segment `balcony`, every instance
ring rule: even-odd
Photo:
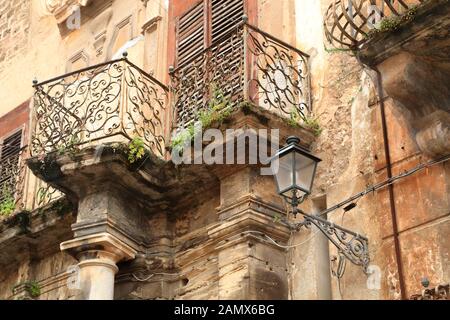
[[[33,116],[32,155],[36,156],[62,150],[67,150],[75,146],[85,146],[103,142],[124,142],[140,137],[145,145],[157,155],[163,157],[165,152],[164,126],[168,88],[135,65],[130,62],[125,58],[101,64],[77,71],[40,83],[35,83],[34,108]]]
[[[386,95],[393,100],[399,115],[404,115],[410,129],[409,133],[415,140],[420,151],[432,157],[445,156],[450,150],[450,134],[448,129],[450,122],[448,84],[450,80],[450,43],[449,39],[450,35],[450,4],[448,0],[376,0],[359,1],[357,6],[355,1],[334,0],[329,7],[325,17],[325,33],[328,41],[335,49],[352,51],[360,63],[374,70],[384,92],[379,91],[378,96]]]
[[[170,69],[171,83],[169,88],[126,59],[126,57],[70,73],[35,85],[31,155],[36,156],[69,149],[75,146],[84,146],[107,142],[127,142],[139,136],[148,149],[158,156],[164,159],[169,133],[186,127],[197,120],[201,112],[222,105],[221,111],[234,110],[243,104],[248,103],[288,119],[300,122],[309,113],[310,99],[310,82],[308,70],[308,55],[249,24],[243,22],[221,37],[209,47],[175,69]],[[167,119],[171,111],[172,123]]]
[[[308,55],[286,43],[243,21],[214,42],[210,47],[195,55],[178,67],[170,70],[172,95],[173,127],[179,130],[185,128],[190,124],[198,119],[200,113],[206,110],[216,108],[218,104],[223,109],[235,109],[244,103],[249,103],[286,118],[300,120],[306,116],[309,111],[310,103],[310,82],[308,70]]]
[[[358,2],[346,0],[334,0],[327,10],[324,20],[324,27],[327,40],[336,48],[352,50],[356,50],[366,43],[372,34],[379,30],[385,30],[397,28],[399,23],[411,17],[416,7],[427,0],[363,0]]]

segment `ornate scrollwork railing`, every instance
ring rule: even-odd
[[[63,193],[46,184],[42,181],[38,179],[35,188],[31,189],[28,185],[27,180],[27,176],[30,172],[26,164],[26,159],[29,155],[27,147],[23,147],[18,154],[14,154],[0,161],[0,216],[8,216],[24,210],[33,210],[37,208],[43,207],[63,196]],[[34,202],[29,204],[27,198],[27,193],[34,194]]]
[[[35,197],[34,208],[40,208],[45,206],[59,199],[64,196],[64,193],[43,182],[44,181],[40,181],[39,185],[38,185],[35,193]]]
[[[0,162],[0,206],[1,210],[0,215],[8,215],[21,210],[25,207],[24,199],[25,187],[25,181],[26,167],[24,157],[25,149],[23,148],[20,152],[3,159]]]
[[[324,25],[325,34],[328,41],[334,48],[356,50],[366,42],[371,31],[376,28],[382,19],[388,17],[398,17],[404,14],[416,6],[427,0],[333,0],[325,14]]]
[[[247,23],[241,23],[212,44],[211,46],[170,72],[173,107],[175,113],[173,117],[175,128],[181,129],[196,120],[200,111],[214,107],[212,101],[218,97],[231,108],[238,106],[241,102],[249,102],[283,116],[292,117],[293,112],[298,117],[302,117],[307,113],[309,106],[309,88],[308,55]]]
[[[35,83],[34,108],[33,120],[34,128],[32,139],[32,152],[33,156],[101,140],[106,142],[129,140],[139,136],[156,155],[163,157],[165,150],[165,143],[163,127],[166,101],[168,92],[168,88],[125,58],[76,71],[41,83]]]

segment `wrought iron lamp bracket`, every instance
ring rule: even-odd
[[[370,261],[368,246],[368,238],[345,228],[335,224],[318,216],[309,214],[298,208],[298,205],[304,200],[304,196],[300,201],[295,201],[291,202],[294,215],[298,213],[304,216],[304,220],[296,225],[295,229],[299,230],[303,226],[309,228],[314,224],[337,248],[339,253],[346,257],[351,262],[354,264],[362,267],[365,274],[368,274],[368,268]]]

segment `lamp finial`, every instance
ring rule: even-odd
[[[286,139],[286,143],[289,144],[298,144],[300,143],[300,139],[298,137],[294,136],[290,136]]]

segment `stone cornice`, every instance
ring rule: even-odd
[[[125,231],[121,229],[120,225],[109,216],[101,219],[94,219],[76,223],[72,225],[72,230],[75,234],[75,238],[83,237],[103,233],[109,234],[123,242],[137,251],[139,250],[142,245],[137,239],[133,238],[130,234]]]
[[[251,195],[240,199],[233,204],[229,206],[219,209],[219,215],[229,212],[228,218],[203,228],[203,232],[196,231],[194,237],[205,238],[195,250],[183,250],[176,254],[176,260],[178,265],[185,265],[201,258],[207,256],[234,245],[247,241],[262,242],[262,238],[256,234],[248,232],[260,232],[269,236],[281,244],[285,244],[289,241],[290,231],[288,227],[280,223],[273,223],[273,213],[281,213],[280,209],[276,208],[269,204]],[[185,243],[194,238],[192,233],[176,240],[180,243]],[[281,249],[274,244],[264,240],[265,245],[272,246]]]
[[[92,2],[92,0],[42,0],[45,8],[51,14],[56,18],[58,24],[64,22],[69,16],[73,14],[76,9],[86,6]]]
[[[61,251],[68,251],[71,255],[77,256],[82,253],[89,250],[99,250],[100,247],[102,251],[105,251],[111,253],[117,256],[117,261],[124,260],[129,260],[134,259],[136,254],[136,250],[111,234],[105,232],[105,233],[94,234],[82,237],[77,238],[61,243],[60,247]]]
[[[157,16],[150,19],[146,22],[143,24],[142,29],[142,34],[145,34],[148,30],[152,28],[156,25],[158,24],[158,22],[162,20],[162,18],[161,16]]]

